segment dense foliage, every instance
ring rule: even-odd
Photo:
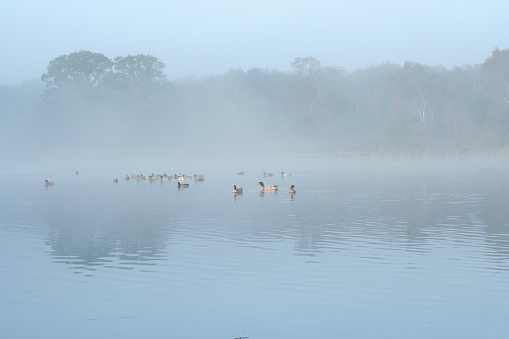
[[[25,83],[18,88],[6,87],[0,88],[3,145],[14,140],[19,147],[49,148],[82,154],[99,152],[108,149],[119,154],[142,150],[150,153],[167,154],[168,150],[242,153],[281,152],[330,152],[348,154],[386,154],[467,153],[491,150],[504,151],[509,144],[509,50],[495,49],[484,63],[447,69],[410,62],[400,65],[388,63],[350,72],[336,67],[325,67],[313,57],[296,58],[291,64],[291,72],[253,68],[249,70],[232,69],[226,73],[202,78],[191,77],[169,81],[164,74],[165,65],[156,57],[142,54],[110,59],[99,53],[80,51],[57,57],[51,61],[41,79],[45,89],[34,83]],[[35,97],[42,92],[44,100],[40,101]]]

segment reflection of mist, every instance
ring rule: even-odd
[[[135,265],[149,265],[164,256],[170,230],[167,221],[150,217],[150,205],[140,204],[123,196],[126,192],[105,190],[101,191],[90,190],[85,188],[81,193],[77,189],[74,194],[70,194],[64,208],[59,201],[48,209],[48,221],[51,230],[48,241],[53,249],[52,255],[57,261],[76,265],[84,269],[109,263],[118,267],[131,268]],[[100,195],[107,194],[107,199]],[[137,198],[143,199],[143,195]]]
[[[439,251],[441,247],[463,247],[467,250],[482,250],[475,247],[482,247],[487,253],[486,260],[501,264],[509,258],[509,252],[506,245],[509,238],[507,231],[507,210],[502,205],[507,202],[507,195],[504,190],[503,180],[499,174],[486,175],[482,171],[478,176],[468,172],[443,173],[422,171],[391,175],[372,173],[342,183],[337,204],[326,203],[314,204],[312,208],[307,209],[304,217],[296,218],[301,238],[296,241],[297,250],[303,254],[311,255],[330,250],[343,250],[367,247],[380,255],[379,249],[394,250],[402,249],[414,252],[428,253]]]

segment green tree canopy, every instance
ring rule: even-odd
[[[47,72],[41,76],[41,80],[48,88],[55,89],[63,89],[71,87],[95,87],[100,84],[106,71],[111,70],[113,63],[110,59],[100,53],[95,53],[88,51],[83,50],[71,53],[67,55],[63,55],[51,60],[47,68]]]
[[[492,53],[492,55],[483,63],[483,80],[486,87],[492,96],[497,96],[502,99],[507,103],[509,103],[509,49],[501,50],[497,48]]]
[[[134,85],[158,85],[167,82],[167,78],[163,71],[166,65],[157,58],[151,55],[139,54],[135,55],[129,55],[125,57],[118,56],[114,60],[114,68],[115,72],[125,84]]]
[[[395,77],[397,94],[396,98],[398,109],[405,111],[409,114],[417,114],[419,118],[419,124],[422,136],[426,136],[433,123],[435,118],[435,114],[444,103],[446,94],[446,81],[443,79],[447,73],[444,69],[431,67],[412,62],[406,62],[402,68],[397,72]]]
[[[315,95],[317,94],[318,90],[315,89],[313,85],[318,79],[320,74],[321,66],[320,61],[316,59],[311,56],[307,56],[302,58],[297,56],[291,64],[291,67],[294,73],[299,79],[303,81],[301,88],[303,98],[306,98],[307,103],[306,106],[310,112],[311,110],[312,102]]]
[[[291,64],[292,69],[296,74],[307,77],[312,77],[320,71],[321,65],[320,61],[311,56],[305,57],[296,57]]]

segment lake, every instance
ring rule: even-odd
[[[0,300],[0,337],[9,338],[273,338],[505,338],[509,330],[509,158],[484,158],[436,159],[303,159],[252,162],[249,167],[239,163],[176,165],[141,168],[81,168],[78,176],[75,168],[3,170],[0,182]],[[204,181],[185,180],[189,187],[177,189],[177,181],[124,180],[126,174],[179,173],[189,174],[204,174]],[[259,181],[280,186],[277,192],[260,192]],[[243,188],[243,195],[232,195],[233,184]],[[45,178],[55,182],[53,187],[44,187]],[[287,192],[293,183],[297,193],[292,196]],[[273,172],[274,177],[264,177],[262,171]],[[281,177],[281,171],[291,172],[291,177]]]

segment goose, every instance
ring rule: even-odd
[[[289,191],[289,195],[290,193],[292,195],[296,193],[294,192],[296,192],[294,188],[296,186],[292,185],[291,186]]]
[[[263,191],[266,190],[277,190],[278,186],[279,185],[276,185],[264,186],[264,183],[263,182],[259,182],[259,185],[261,186],[261,190]]]
[[[237,188],[236,185],[233,185],[233,193],[236,194],[242,194],[243,190],[242,188]]]
[[[290,177],[291,175],[291,173],[289,173],[281,172],[281,176],[284,177]]]
[[[189,184],[183,184],[179,182],[178,183],[178,188],[185,187],[189,187]]]
[[[53,182],[51,182],[47,180],[45,180],[45,186],[53,186]]]

